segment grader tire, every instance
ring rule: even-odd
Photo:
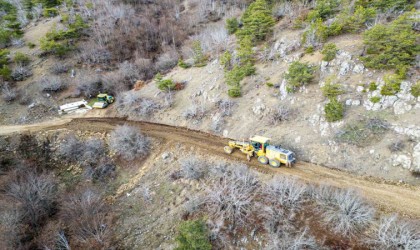
[[[269,162],[268,158],[265,156],[259,156],[258,158],[258,162],[264,165],[268,164]]]
[[[227,154],[231,154],[233,152],[233,148],[232,148],[229,146],[225,146],[224,148],[224,152]]]
[[[278,161],[279,160],[273,159],[269,161],[269,165],[274,168],[279,168],[280,166],[280,162]]]

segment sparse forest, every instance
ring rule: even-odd
[[[419,3],[412,0],[313,0],[0,0],[0,249],[352,249],[420,249],[419,199],[420,145]],[[294,168],[271,168],[260,164],[256,150],[248,162],[241,152],[225,155],[220,141],[227,145],[229,138],[244,142],[253,135],[270,136],[274,146],[289,150],[298,158]],[[101,109],[93,109],[101,92],[114,98]],[[81,101],[86,103],[63,115],[60,107]]]

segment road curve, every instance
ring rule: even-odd
[[[161,124],[139,121],[129,121],[123,118],[68,118],[66,119],[60,119],[32,125],[0,126],[0,135],[8,135],[14,133],[35,132],[49,130],[64,129],[86,131],[109,131],[118,125],[127,124],[138,127],[147,135],[169,141],[174,141],[189,144],[207,150],[208,154],[216,155],[231,160],[235,160],[243,162],[263,173],[270,174],[279,174],[297,177],[309,183],[320,184],[326,184],[343,188],[351,188],[359,191],[366,199],[375,204],[378,209],[386,213],[392,213],[396,212],[401,215],[413,218],[420,218],[420,187],[407,185],[399,185],[376,178],[362,177],[351,174],[345,172],[324,167],[305,162],[298,162],[294,168],[284,168],[274,169],[267,166],[262,166],[255,160],[248,162],[243,154],[237,152],[227,156],[223,151],[223,146],[227,144],[227,139],[214,135],[181,127],[177,127]]]

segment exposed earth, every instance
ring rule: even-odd
[[[203,154],[210,157],[215,156],[244,163],[260,172],[270,175],[282,175],[295,176],[309,183],[330,185],[343,188],[348,188],[358,190],[366,199],[370,201],[378,207],[378,209],[386,213],[393,213],[397,212],[403,216],[407,216],[413,218],[420,218],[420,187],[396,182],[386,181],[372,177],[362,177],[353,175],[340,170],[336,170],[302,161],[298,161],[296,165],[292,168],[282,167],[278,169],[274,169],[267,166],[263,166],[254,159],[248,162],[245,156],[239,152],[227,156],[223,151],[223,147],[227,142],[228,139],[202,132],[181,127],[176,127],[160,124],[138,121],[131,121],[121,118],[64,118],[37,124],[28,125],[6,126],[0,126],[0,135],[9,135],[15,133],[50,131],[64,129],[78,131],[109,132],[118,125],[127,124],[138,127],[141,131],[150,136],[164,141],[167,143],[179,143],[183,145],[198,148]],[[118,189],[116,196],[121,195],[131,190],[138,184],[145,172],[144,168],[153,163],[155,157],[149,157],[138,170],[138,173],[128,178],[132,179]],[[159,153],[154,153],[159,157]]]

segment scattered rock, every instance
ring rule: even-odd
[[[361,105],[361,101],[359,100],[353,100],[351,104],[353,106],[360,106]]]
[[[262,116],[265,110],[266,110],[266,106],[265,105],[259,97],[255,102],[254,106],[252,108],[253,113],[258,116]]]
[[[412,168],[411,170],[415,172],[420,172],[420,143],[418,143],[413,149],[413,155],[412,153],[413,159],[413,163]]]
[[[169,158],[170,157],[170,153],[166,152],[164,152],[161,156],[163,160],[165,160]]]
[[[395,168],[396,167],[400,166],[406,169],[410,169],[411,167],[411,158],[409,156],[405,155],[393,155],[391,159],[392,159],[392,164]]]
[[[358,74],[359,74],[363,73],[364,69],[364,65],[362,64],[356,64],[354,68],[353,69],[353,73]]]
[[[412,106],[408,104],[402,100],[398,100],[394,103],[393,108],[394,106],[394,113],[397,115],[403,114],[412,109]]]
[[[356,91],[360,93],[364,91],[364,87],[362,86],[358,86],[356,89]]]
[[[341,65],[340,67],[339,74],[339,75],[343,76],[347,74],[350,71],[351,67],[350,63],[348,61],[344,61]]]

